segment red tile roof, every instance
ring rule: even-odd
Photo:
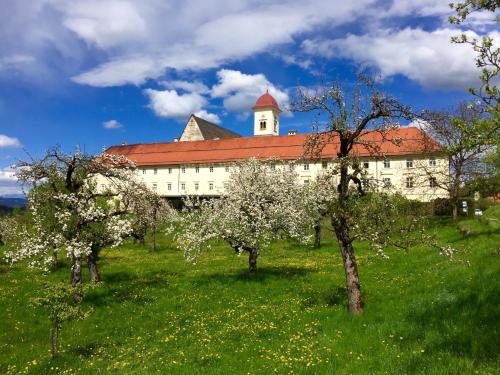
[[[304,144],[310,133],[290,136],[268,136],[196,141],[124,145],[120,146],[113,146],[107,149],[106,153],[123,155],[135,162],[138,166],[157,165],[171,165],[232,162],[253,157],[262,159],[275,158],[286,160],[294,160],[301,159],[304,154]],[[428,139],[424,142],[424,134],[421,130],[411,127],[404,127],[386,132],[385,136],[378,132],[368,131],[362,137],[364,142],[378,146],[381,155],[415,155],[427,152],[440,152],[441,148],[434,140]],[[326,145],[321,154],[321,158],[337,158],[338,144],[338,138],[334,137]],[[355,145],[352,153],[361,156],[371,156],[370,149],[362,145]],[[402,139],[398,146],[389,140]]]
[[[258,98],[255,104],[252,108],[252,109],[263,108],[270,108],[268,107],[274,108],[280,111],[281,111],[275,98],[267,92],[266,92]]]

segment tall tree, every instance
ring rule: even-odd
[[[323,147],[329,143],[338,144],[337,158],[338,168],[338,174],[337,195],[334,206],[330,214],[331,223],[339,244],[344,266],[346,278],[346,283],[350,312],[356,314],[362,313],[363,309],[360,281],[353,243],[353,232],[352,217],[356,216],[356,200],[366,194],[361,178],[362,170],[356,157],[356,149],[362,147],[376,154],[382,154],[376,143],[370,141],[367,130],[377,130],[385,136],[391,127],[391,121],[403,117],[409,117],[411,113],[410,109],[377,90],[372,81],[361,76],[355,87],[350,93],[339,85],[334,83],[325,86],[313,93],[309,90],[299,89],[298,98],[292,105],[292,110],[299,112],[312,112],[318,115],[318,122],[325,124],[326,131],[312,136],[307,143],[307,153],[315,157],[321,154]]]

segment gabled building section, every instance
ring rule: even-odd
[[[179,141],[194,141],[207,140],[226,139],[242,137],[240,135],[222,127],[207,121],[201,118],[194,115],[191,115],[184,129]]]

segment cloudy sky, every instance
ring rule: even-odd
[[[499,35],[491,14],[475,14],[459,28],[446,22],[450,12],[447,0],[363,0],[351,1],[329,0],[0,0],[0,195],[18,192],[9,167],[18,158],[41,155],[46,148],[57,145],[70,152],[77,145],[91,153],[101,152],[102,148],[125,141],[129,143],[170,141],[179,135],[188,116],[193,113],[245,135],[252,134],[250,110],[256,98],[268,88],[284,108],[299,86],[313,86],[325,79],[333,79],[348,85],[360,69],[367,69],[381,78],[383,89],[417,110],[425,108],[447,108],[468,97],[465,89],[477,84],[478,73],[473,63],[474,55],[468,46],[450,44],[450,37],[464,31],[473,36],[486,34]],[[281,120],[282,134],[292,127],[306,133],[311,128],[308,116],[290,114]]]

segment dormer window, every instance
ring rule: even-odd
[[[265,130],[266,128],[266,121],[260,121],[260,128],[261,130]]]

